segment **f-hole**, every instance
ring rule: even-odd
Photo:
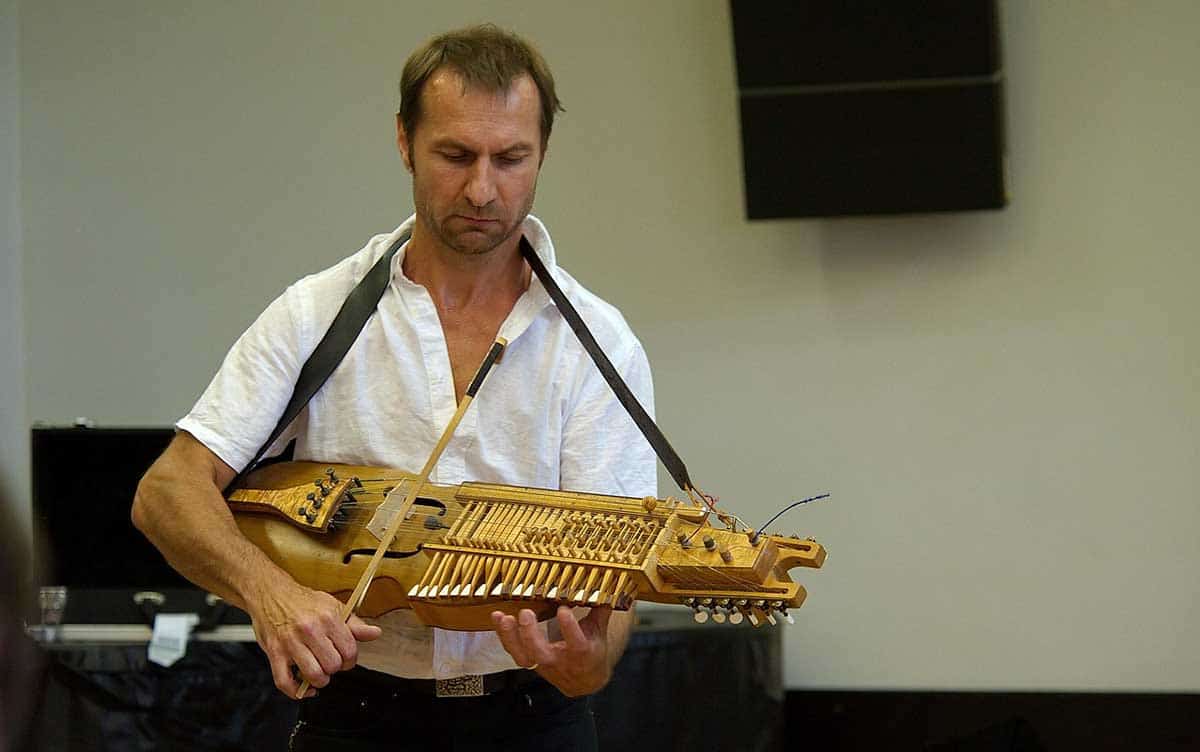
[[[414,501],[414,508],[418,506],[428,507],[436,511],[437,516],[444,516],[446,512],[446,506],[441,502],[432,498],[418,496]],[[412,557],[420,552],[422,546],[418,545],[413,551],[386,551],[383,556],[384,559],[400,559]],[[369,557],[375,555],[375,549],[353,549],[345,553],[342,564],[348,564],[354,556],[365,556]],[[387,488],[385,494],[390,492],[393,488]],[[415,518],[415,508],[413,514]]]

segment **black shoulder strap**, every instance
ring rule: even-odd
[[[378,304],[391,279],[391,263],[395,254],[412,234],[406,230],[386,251],[350,293],[324,335],[301,369],[291,398],[272,433],[253,458],[230,483],[225,490],[226,495],[238,486],[253,469],[268,449],[286,429],[331,375],[355,341]]]
[[[615,394],[618,400],[625,408],[681,490],[694,489],[684,462],[671,446],[665,436],[631,391],[594,338],[587,326],[540,259],[526,238],[522,237],[520,243],[521,253],[539,279],[549,295]]]

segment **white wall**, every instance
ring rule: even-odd
[[[20,223],[20,158],[19,115],[20,109],[19,20],[17,0],[0,0],[0,499],[15,510],[18,524],[28,525],[29,459],[23,295],[23,272]]]
[[[406,53],[430,32],[489,18],[537,39],[556,72],[568,112],[556,127],[536,209],[551,225],[567,268],[622,308],[642,336],[655,366],[661,423],[702,485],[755,525],[785,502],[828,489],[835,500],[794,512],[780,525],[820,539],[832,552],[824,571],[800,574],[812,595],[785,639],[790,686],[1175,690],[1200,689],[1200,609],[1194,582],[1200,559],[1200,398],[1194,385],[1200,359],[1194,207],[1200,186],[1195,133],[1200,129],[1200,4],[1012,0],[1003,4],[1012,205],[1002,212],[888,218],[748,223],[743,219],[736,96],[727,5],[717,1],[572,3],[270,2],[248,5],[41,0],[22,4],[22,177],[31,418],[60,422],[85,414],[103,424],[166,424],[188,408],[236,334],[293,278],[328,264],[399,221],[411,207],[408,183],[391,146],[396,77]]]

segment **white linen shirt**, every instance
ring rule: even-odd
[[[454,485],[469,480],[639,497],[657,494],[655,455],[535,276],[499,330],[509,342],[501,362],[492,368],[431,475],[431,482]],[[393,257],[391,281],[375,312],[340,365],[268,454],[276,454],[295,437],[295,459],[389,467],[419,471],[457,407],[448,352],[437,310],[426,289],[403,276],[404,247]],[[373,237],[364,248],[329,269],[301,279],[273,301],[232,347],[221,367],[190,413],[176,423],[236,470],[247,464],[270,434],[290,398],[298,373],[355,285],[414,219],[410,217],[394,232]],[[384,628],[380,639],[359,644],[359,665],[411,678],[447,678],[513,669],[515,665],[493,632],[458,632],[428,628],[404,608],[370,621]],[[531,214],[521,229],[645,409],[653,415],[653,391],[649,367],[643,348],[618,311],[587,290],[556,265],[553,245],[543,224]]]

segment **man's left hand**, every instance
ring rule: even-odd
[[[555,642],[550,642],[532,610],[522,608],[516,617],[495,610],[491,615],[495,630],[505,648],[519,666],[533,669],[569,697],[588,695],[601,689],[611,677],[611,665],[609,660],[608,625],[612,609],[606,606],[592,608],[582,620],[577,620],[572,610],[566,606],[559,606],[556,616],[563,639]]]

